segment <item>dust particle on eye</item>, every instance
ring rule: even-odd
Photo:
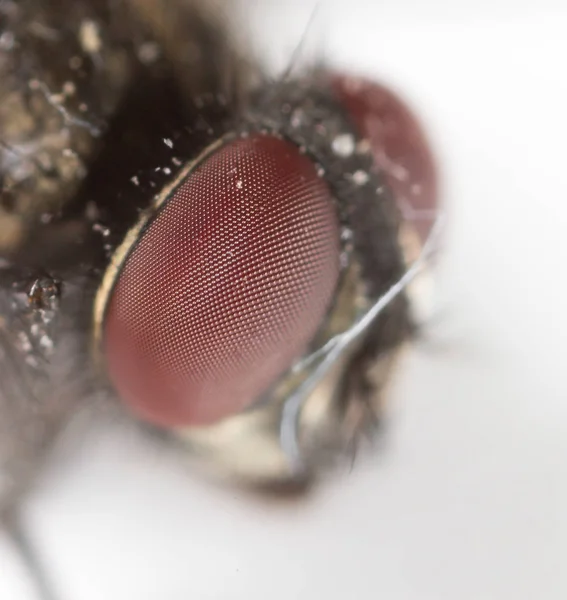
[[[304,115],[302,110],[298,109],[296,109],[293,113],[291,117],[290,122],[292,127],[297,129],[301,126],[304,120]]]
[[[8,51],[12,50],[14,46],[15,40],[14,34],[9,31],[4,31],[0,36],[0,49]]]
[[[43,335],[40,339],[40,344],[43,349],[47,351],[49,351],[53,350],[53,341],[47,335]]]
[[[341,134],[334,138],[332,142],[332,149],[334,153],[338,156],[345,158],[349,157],[354,153],[355,149],[355,143],[354,136],[350,134]]]
[[[95,223],[92,227],[93,231],[99,233],[104,237],[108,237],[110,234],[110,229],[107,227],[99,223]]]
[[[84,52],[88,54],[95,54],[99,53],[102,47],[102,43],[98,26],[93,20],[86,20],[81,23],[79,34],[79,42]]]
[[[76,88],[75,84],[71,81],[66,81],[63,85],[63,95],[68,96],[66,97],[73,96],[76,92]]]
[[[366,172],[361,170],[357,170],[352,176],[352,179],[356,186],[362,186],[366,184],[369,180],[369,176]]]

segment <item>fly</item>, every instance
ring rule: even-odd
[[[99,396],[123,406],[135,419],[184,452],[197,453],[215,473],[261,487],[308,485],[367,437],[372,438],[380,418],[386,385],[403,346],[414,330],[411,289],[426,264],[437,234],[437,184],[433,158],[419,121],[396,95],[378,83],[321,67],[273,80],[235,42],[227,23],[206,3],[157,0],[80,1],[0,1],[0,428],[0,513],[41,584],[37,562],[14,519],[19,501],[60,432],[75,414]]]

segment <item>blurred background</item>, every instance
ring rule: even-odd
[[[191,474],[178,458],[147,443],[138,433],[114,425],[94,430],[79,444],[62,449],[25,509],[25,519],[61,600],[208,600],[373,599],[402,600],[564,600],[567,596],[567,427],[567,383],[564,360],[567,337],[565,235],[567,228],[567,4],[561,0],[462,0],[237,0],[242,16],[239,26],[274,73],[285,68],[302,38],[305,49],[346,70],[379,78],[402,93],[422,118],[436,148],[442,172],[448,222],[442,258],[438,267],[435,310],[424,338],[406,359],[391,397],[390,430],[377,455],[359,460],[353,472],[340,473],[303,501],[261,499],[232,488],[214,486]],[[5,538],[0,536],[0,600],[34,600],[25,569]]]

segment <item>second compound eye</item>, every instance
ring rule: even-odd
[[[137,240],[118,271],[108,302],[103,327],[103,349],[110,379],[124,402],[144,419],[157,425],[176,426],[208,424],[233,414],[254,403],[307,348],[322,323],[329,308],[339,278],[340,232],[335,206],[327,185],[317,174],[314,164],[291,143],[270,136],[256,135],[227,143],[190,171],[171,192]]]
[[[438,187],[436,162],[427,137],[419,121],[412,111],[398,95],[388,88],[375,82],[357,77],[343,76],[334,76],[334,88],[337,96],[354,123],[361,136],[370,142],[375,164],[384,175],[387,183],[393,192],[404,219],[409,221],[423,243],[431,231],[438,208]]]

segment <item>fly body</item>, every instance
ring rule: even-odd
[[[387,384],[401,348],[412,335],[411,284],[426,260],[437,207],[434,163],[419,122],[399,98],[380,84],[322,67],[272,80],[235,41],[227,19],[209,3],[184,0],[0,0],[0,513],[9,511],[26,488],[65,423],[100,394],[218,473],[263,486],[309,482],[377,429]]]

